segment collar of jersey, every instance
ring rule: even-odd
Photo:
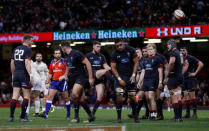
[[[152,58],[156,56],[156,55],[152,56],[149,56],[149,58]]]

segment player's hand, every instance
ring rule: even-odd
[[[30,76],[30,82],[33,86],[34,85],[34,81],[33,76]]]
[[[135,82],[135,78],[136,77],[132,76],[130,78],[131,83],[134,83]]]
[[[126,85],[125,81],[124,80],[120,80],[119,82],[121,86],[125,87]]]
[[[89,78],[89,82],[92,87],[94,84],[94,79],[93,78]]]
[[[66,75],[64,75],[64,79],[67,81],[69,81],[68,76]]]
[[[65,80],[65,75],[59,77],[59,81],[61,81]]]
[[[189,77],[195,77],[197,75],[194,73],[189,73]]]
[[[46,89],[49,89],[50,85],[49,83],[47,84],[46,85]]]
[[[138,90],[139,89],[142,88],[142,82],[140,80],[137,85]]]
[[[163,87],[162,83],[159,83],[158,85],[158,89],[162,90],[163,88]]]
[[[169,78],[164,78],[164,85],[167,85],[168,79]]]

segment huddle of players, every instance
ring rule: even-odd
[[[61,42],[61,50],[68,56],[65,59],[61,58],[61,52],[59,49],[54,51],[54,55],[55,59],[51,62],[49,74],[46,84],[50,84],[49,92],[49,96],[46,102],[46,110],[43,116],[44,118],[48,118],[48,114],[52,104],[52,100],[57,91],[60,91],[66,103],[67,114],[66,118],[70,118],[70,100],[68,94],[68,85],[71,86],[72,91],[71,92],[74,109],[74,119],[70,122],[77,123],[80,121],[79,116],[79,106],[81,105],[88,114],[88,120],[84,122],[90,122],[95,120],[95,115],[96,111],[99,106],[104,94],[104,86],[105,82],[104,79],[107,79],[114,83],[114,91],[116,95],[115,102],[117,113],[117,121],[115,122],[121,123],[121,118],[123,99],[125,93],[128,93],[128,101],[132,108],[132,116],[137,124],[139,121],[139,117],[138,119],[139,112],[144,102],[147,101],[148,108],[150,113],[149,113],[150,120],[163,119],[162,106],[162,101],[160,97],[160,94],[163,88],[163,82],[168,85],[168,87],[171,93],[171,99],[174,109],[175,116],[173,121],[182,121],[181,114],[182,110],[181,95],[181,87],[183,80],[183,75],[186,71],[191,74],[191,70],[187,67],[190,66],[181,53],[176,48],[176,44],[174,40],[169,40],[167,44],[169,52],[171,51],[169,62],[168,64],[166,60],[162,55],[158,54],[155,44],[149,44],[147,47],[148,57],[137,56],[135,49],[125,44],[123,40],[115,40],[115,46],[116,48],[112,54],[111,59],[111,68],[107,63],[105,57],[100,53],[101,45],[97,40],[93,44],[93,51],[89,53],[85,56],[79,51],[72,49],[69,42]],[[86,102],[85,97],[84,89],[87,85],[87,83],[95,87],[97,95],[97,99],[92,112]],[[10,121],[13,121],[14,116],[15,102],[16,104],[15,98],[12,98],[11,106]],[[23,121],[25,112],[24,108],[27,104],[24,103],[28,96],[24,94],[24,98],[22,108],[21,120]],[[31,80],[28,79],[28,86],[30,80],[33,84],[33,79],[26,63],[24,69]],[[198,66],[197,70],[192,69],[193,77],[203,68]],[[22,53],[26,61],[28,60],[27,54]],[[164,82],[163,79],[163,66],[165,71]],[[18,85],[17,87],[23,86],[23,94],[25,85]],[[18,58],[22,56],[20,51]],[[190,93],[187,92],[189,100]],[[19,64],[16,62],[15,67]],[[16,90],[20,88],[12,88]],[[12,83],[15,83],[14,78]],[[156,104],[156,97],[157,98],[157,106]],[[11,60],[15,62],[15,59]],[[22,82],[22,79],[18,80]],[[110,72],[112,71],[113,75]],[[158,104],[159,108],[157,108]]]

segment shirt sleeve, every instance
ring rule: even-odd
[[[193,56],[192,59],[195,64],[198,64],[199,60],[198,58],[197,60],[197,58]]]
[[[144,60],[144,58],[141,62],[141,65],[142,69],[146,69],[146,64]]]
[[[14,49],[11,56],[11,59],[14,59],[14,52],[15,54]]]
[[[167,64],[168,62],[165,56],[164,55],[160,55],[162,56],[163,65]]]
[[[177,58],[176,57],[176,54],[173,52],[170,53],[170,58],[173,57]]]
[[[49,69],[49,74],[52,74],[53,73],[52,64],[50,64]]]
[[[133,54],[131,54],[133,59],[137,57],[136,50],[134,49],[132,49],[131,53]]]
[[[32,50],[28,48],[29,49],[25,50],[25,59],[31,59],[32,54]]]
[[[107,63],[106,59],[104,55],[102,55],[102,65]]]
[[[111,63],[116,63],[117,59],[116,57],[116,53],[114,51],[111,56]]]
[[[79,52],[77,52],[76,55],[76,59],[81,61],[81,62],[86,58],[83,53]]]
[[[157,67],[159,68],[163,68],[163,64],[164,65],[162,57],[158,56],[160,57],[157,57],[156,62],[157,60]]]

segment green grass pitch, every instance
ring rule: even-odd
[[[87,116],[83,109],[80,110],[80,123],[76,124],[71,124],[71,120],[74,114],[72,109],[71,115],[71,119],[66,120],[65,117],[66,113],[66,109],[57,109],[52,113],[49,114],[49,118],[48,119],[44,119],[39,117],[33,117],[32,114],[34,111],[32,108],[30,113],[29,118],[34,121],[27,123],[29,122],[19,122],[19,115],[20,109],[16,109],[15,114],[15,121],[13,122],[7,122],[9,115],[9,108],[0,108],[0,129],[13,128],[54,128],[61,127],[65,128],[76,127],[102,126],[124,126],[126,127],[126,131],[209,131],[209,110],[206,110],[198,111],[198,119],[184,119],[184,123],[173,122],[169,122],[168,120],[173,117],[173,111],[169,112],[165,110],[164,111],[165,120],[161,121],[157,121],[141,120],[140,123],[134,123],[134,120],[128,118],[127,115],[132,111],[128,109],[123,110],[122,113],[122,124],[114,123],[116,119],[116,110],[112,109],[99,109],[96,114],[96,121],[86,124],[82,122],[87,119]],[[140,114],[144,114],[144,110],[143,112],[142,110]],[[182,113],[185,114],[185,111]]]

